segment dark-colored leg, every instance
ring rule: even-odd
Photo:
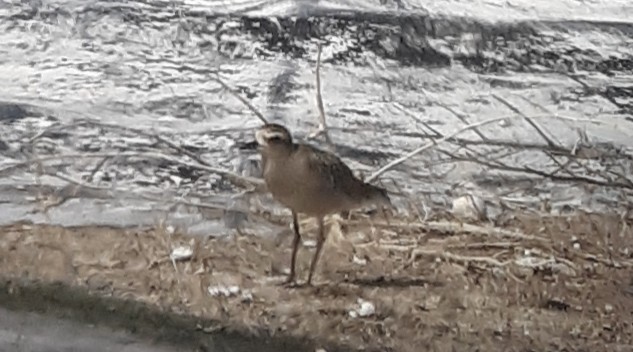
[[[322,247],[325,241],[326,237],[325,237],[323,217],[318,217],[318,233],[316,246],[316,250],[311,263],[309,275],[307,282],[307,285],[311,285],[312,277],[321,253]]]
[[[295,276],[295,270],[296,256],[298,251],[298,247],[301,239],[301,236],[299,231],[299,227],[297,215],[295,212],[292,212],[293,217],[294,237],[293,242],[293,246],[291,258],[290,273],[285,283],[288,284],[294,282]]]

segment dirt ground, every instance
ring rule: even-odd
[[[387,225],[382,218],[345,220],[329,219],[330,234],[317,272],[315,287],[281,287],[290,257],[290,236],[270,240],[250,235],[237,235],[224,238],[194,239],[161,229],[64,228],[23,224],[0,229],[0,277],[5,278],[3,300],[8,299],[16,282],[60,283],[87,290],[97,297],[120,298],[158,309],[212,322],[204,326],[188,327],[209,333],[236,332],[262,338],[289,338],[306,341],[305,350],[331,350],[436,351],[630,351],[633,347],[633,253],[633,220],[615,216],[582,214],[564,217],[514,217],[503,224],[504,231],[494,230],[489,225],[469,226],[436,221],[426,223],[392,219]],[[308,219],[301,223],[306,236],[299,252],[299,281],[304,283],[311,254],[314,224]],[[172,247],[192,246],[192,258],[175,262],[169,258]],[[21,308],[54,298],[49,294],[37,294],[37,285]]]

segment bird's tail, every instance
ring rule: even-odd
[[[392,207],[391,200],[386,190],[380,187],[365,183],[364,186],[366,191],[367,197],[366,195],[365,203],[370,204],[381,206]]]

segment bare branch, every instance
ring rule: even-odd
[[[557,175],[532,168],[527,166],[521,167],[512,166],[505,164],[499,164],[498,160],[496,165],[489,162],[474,158],[472,156],[468,158],[464,157],[454,156],[456,160],[475,162],[481,165],[494,169],[513,172],[518,172],[537,175],[556,181],[571,182],[579,182],[609,187],[632,189],[630,182],[628,180],[624,182],[606,181],[578,175],[579,176],[565,176]]]
[[[423,256],[427,256],[438,257],[450,261],[452,261],[463,264],[467,264],[471,262],[476,262],[486,264],[490,266],[499,267],[503,267],[511,263],[508,261],[502,262],[496,259],[491,257],[475,256],[464,256],[448,252],[441,250],[433,250],[417,248],[412,251],[409,262],[413,262],[418,258]]]
[[[329,135],[322,97],[321,88],[320,70],[321,62],[321,57],[322,47],[320,42],[318,45],[317,59],[316,66],[316,100],[317,106],[319,113],[319,125],[316,131],[312,133],[308,136],[308,139],[312,139],[317,137],[323,133],[327,143],[334,149],[334,145],[331,140]]]
[[[269,123],[268,122],[264,116],[247,100],[240,95],[223,81],[219,76],[220,75],[216,75],[213,79],[219,83],[222,87],[226,89],[235,97],[239,100],[253,112],[260,120],[262,122],[265,124]]]
[[[469,122],[467,116],[463,115],[447,105],[441,102],[437,101],[436,100],[435,104],[443,108],[448,111],[454,115],[459,119],[466,124],[470,123]],[[476,128],[472,130],[484,141],[487,141],[488,139],[484,134],[477,129]]]
[[[56,155],[38,158],[13,164],[0,169],[0,175],[4,175],[14,170],[31,165],[48,161],[67,159],[113,158],[118,157],[130,158],[157,159],[167,161],[174,164],[178,164],[220,175],[228,179],[237,186],[246,188],[253,187],[258,190],[266,189],[263,180],[250,177],[241,176],[229,171],[200,164],[184,161],[178,158],[163,154],[154,152],[113,152],[111,153],[93,153]]]
[[[373,223],[375,227],[402,228],[449,233],[465,233],[475,235],[491,237],[508,238],[518,240],[528,241],[549,242],[550,240],[546,238],[525,234],[517,231],[513,231],[490,227],[486,227],[472,224],[444,221],[440,221],[436,222],[412,223],[405,223],[391,222],[390,224],[382,223]],[[349,221],[350,224],[361,225],[361,223],[357,223],[353,221]]]
[[[387,171],[409,159],[414,156],[422,152],[448,140],[464,132],[481,126],[499,121],[505,118],[493,118],[468,125],[465,127],[453,133],[438,140],[434,140],[431,142],[409,153],[404,156],[393,161],[381,168],[369,177],[365,182],[371,182]]]
[[[534,121],[505,99],[496,94],[492,94],[493,98],[494,98],[500,102],[505,105],[511,110],[524,118],[542,137],[547,143],[551,147],[557,147],[560,145],[554,142],[551,138],[547,136],[544,132]]]

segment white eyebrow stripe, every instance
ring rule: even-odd
[[[263,137],[267,138],[267,139],[275,137],[285,138],[286,136],[287,135],[283,132],[279,131],[272,131],[264,130],[262,134],[263,134]]]

